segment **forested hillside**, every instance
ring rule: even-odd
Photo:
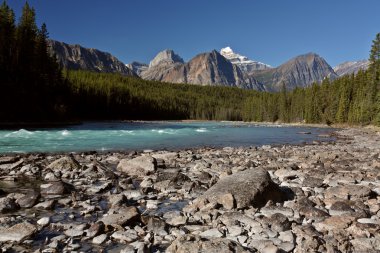
[[[281,92],[272,93],[217,86],[200,86],[184,84],[174,84],[143,80],[135,77],[127,77],[116,74],[108,74],[79,71],[61,70],[55,59],[49,56],[46,42],[48,35],[45,24],[40,28],[35,24],[35,10],[26,4],[17,25],[14,13],[4,2],[0,8],[0,116],[3,122],[7,121],[11,122],[42,121],[123,119],[146,120],[200,119],[207,120],[232,120],[282,122],[371,124],[380,124],[380,84],[379,80],[380,66],[380,33],[373,42],[370,57],[370,68],[366,71],[360,71],[355,75],[345,76],[333,81],[325,80],[320,84],[315,84],[307,88],[296,88],[290,92],[283,88]]]

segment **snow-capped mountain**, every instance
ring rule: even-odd
[[[227,59],[233,64],[237,65],[243,72],[248,73],[249,73],[255,70],[262,70],[272,68],[270,65],[265,64],[261,62],[251,60],[245,56],[243,56],[234,52],[230,47],[225,47],[220,50],[220,54],[224,56]]]

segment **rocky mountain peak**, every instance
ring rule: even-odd
[[[78,70],[78,69],[98,72],[115,73],[120,73],[124,75],[136,76],[136,73],[134,72],[123,63],[114,56],[109,53],[101,51],[96,49],[83,47],[77,44],[73,45],[66,44],[66,43],[53,40],[47,40],[50,54],[55,56],[59,64],[64,68]]]
[[[184,63],[183,59],[172,50],[170,49],[165,49],[157,54],[154,59],[150,62],[149,67],[150,68],[159,65],[164,64],[183,63]]]
[[[261,70],[271,68],[271,66],[257,61],[251,60],[247,57],[234,52],[231,47],[227,46],[228,47],[223,48],[220,50],[220,54],[222,55],[233,64],[238,66],[245,74],[248,74],[255,70]]]

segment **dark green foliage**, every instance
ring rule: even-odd
[[[48,35],[45,23],[39,30],[35,22],[35,11],[26,3],[23,9],[18,24],[16,24],[13,12],[4,1],[0,8],[0,82],[1,86],[0,105],[0,118],[4,121],[32,121],[51,120],[58,119],[64,112],[63,100],[64,94],[68,92],[64,85],[61,70],[54,59],[48,53],[46,40]]]

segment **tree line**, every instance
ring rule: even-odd
[[[360,71],[355,75],[344,76],[334,81],[326,79],[320,84],[315,83],[308,87],[288,91],[285,86],[278,93],[261,92],[236,88],[216,86],[201,86],[185,84],[175,84],[143,80],[138,78],[112,74],[81,71],[62,70],[54,57],[49,54],[46,41],[48,34],[45,23],[38,29],[35,20],[35,10],[26,3],[17,24],[12,9],[4,2],[0,8],[0,116],[3,121],[22,122],[33,121],[92,120],[117,119],[154,120],[178,120],[183,119],[282,122],[370,124],[380,124],[380,34],[377,35],[373,43],[370,55],[370,68],[365,71]]]

